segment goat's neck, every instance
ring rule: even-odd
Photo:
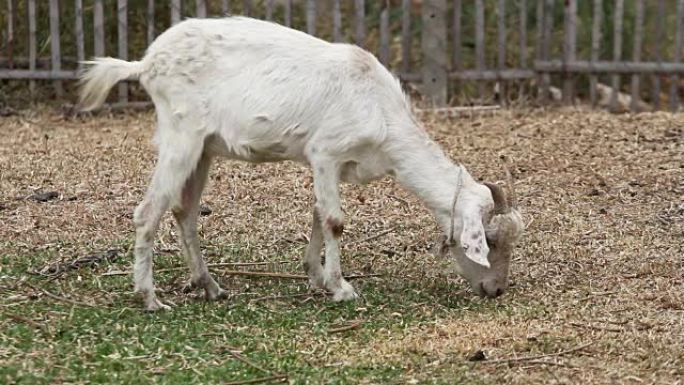
[[[419,127],[411,127],[408,133],[404,132],[401,138],[397,139],[392,147],[395,174],[398,182],[421,199],[433,214],[443,231],[449,231],[452,207],[457,188],[461,189],[458,196],[463,197],[469,195],[469,190],[474,187],[475,182],[465,168],[455,164],[447,157],[439,146]]]

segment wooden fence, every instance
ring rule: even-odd
[[[39,82],[50,81],[57,97],[64,95],[64,82],[76,79],[81,61],[92,56],[140,57],[142,51],[131,55],[129,44],[132,35],[144,33],[144,40],[148,45],[159,31],[188,17],[215,17],[234,12],[275,21],[333,41],[353,42],[374,52],[382,62],[403,80],[413,84],[435,105],[445,105],[457,95],[472,89],[471,99],[486,100],[494,85],[503,104],[512,93],[544,103],[560,92],[563,103],[576,104],[576,94],[587,97],[592,104],[598,103],[601,77],[610,76],[610,108],[617,109],[621,93],[623,76],[630,76],[631,109],[636,110],[645,99],[653,109],[661,109],[664,100],[674,112],[680,107],[680,75],[684,75],[684,65],[681,61],[683,41],[684,0],[593,0],[590,20],[578,20],[577,0],[556,1],[552,0],[400,0],[368,2],[361,0],[268,0],[254,1],[202,0],[138,1],[116,0],[50,0],[46,2],[34,0],[6,0],[4,54],[0,58],[0,79],[27,81],[32,95]],[[579,58],[577,43],[578,32],[591,35],[589,57]],[[630,8],[631,42],[623,42],[626,1]],[[128,103],[131,92],[126,82],[119,85],[118,102]],[[600,57],[607,37],[611,38],[612,54],[611,58]],[[116,52],[106,50],[105,43],[116,31]],[[644,36],[649,36],[649,59],[644,56]],[[631,59],[625,60],[624,43],[631,44]],[[60,17],[67,14],[74,20],[72,26],[60,21]],[[50,57],[46,58],[38,56],[49,43]],[[663,42],[671,42],[672,49],[665,55]],[[613,19],[607,20],[603,10],[611,8]],[[642,81],[646,76],[651,80],[649,93]],[[68,45],[75,56],[62,55]],[[46,32],[40,30],[43,18],[47,18]],[[669,91],[662,93],[664,80],[669,84]],[[562,8],[562,23],[554,22]],[[674,26],[670,29],[665,21],[673,19]],[[19,34],[18,24],[27,30]],[[563,86],[556,90],[554,83]]]

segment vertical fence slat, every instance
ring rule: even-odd
[[[505,67],[506,57],[506,26],[505,22],[506,4],[506,0],[499,0],[497,10],[497,33],[498,37],[497,41],[498,45],[497,56],[497,65],[500,70]]]
[[[452,68],[457,71],[462,70],[462,0],[454,0],[453,5],[453,28],[452,43],[453,47],[452,50]]]
[[[536,15],[536,23],[537,31],[535,45],[535,59],[540,62],[543,58],[542,50],[544,38],[544,4],[545,0],[537,0]],[[543,98],[543,88],[542,90],[543,77],[541,73],[537,72],[536,77],[537,91],[538,101],[541,102]]]
[[[94,56],[101,57],[105,55],[105,40],[104,17],[104,11],[103,0],[95,0],[94,4],[93,13],[94,39]]]
[[[16,28],[17,6],[15,0],[7,0],[8,11],[7,14],[8,21],[7,26],[7,48],[8,68],[14,68],[14,54],[15,32]]]
[[[287,27],[291,27],[292,21],[292,0],[287,0],[285,1],[284,10],[285,26]]]
[[[149,46],[154,41],[155,35],[155,0],[148,0],[147,12],[146,16],[147,28],[147,45]]]
[[[536,53],[535,59],[540,61],[542,57],[541,55],[543,38],[544,24],[544,0],[537,0],[536,15],[536,23],[537,31],[535,45],[535,55]]]
[[[602,36],[602,31],[601,27],[603,20],[603,11],[602,0],[594,0],[593,7],[592,29],[591,40],[591,52],[590,61],[594,62],[599,60],[600,49]],[[598,77],[595,75],[590,75],[589,79],[590,83],[590,101],[592,106],[596,106],[597,100],[597,89]]]
[[[476,69],[479,71],[483,71],[485,66],[484,47],[485,41],[485,19],[484,12],[485,12],[483,0],[475,0],[475,43]],[[484,83],[478,80],[477,85],[479,99],[483,99],[485,90],[484,89]]]
[[[49,5],[49,19],[50,35],[51,57],[51,69],[54,71],[61,71],[61,53],[59,23],[59,0],[50,0]],[[63,93],[63,85],[61,81],[57,80],[53,82],[57,98],[58,97],[62,97]]]
[[[497,62],[497,67],[500,71],[504,69],[506,65],[506,25],[505,21],[506,15],[506,0],[499,0],[497,8],[497,41],[498,45]],[[497,89],[500,103],[505,106],[507,97],[507,92],[506,81],[500,80],[496,82],[498,86]]]
[[[402,61],[401,68],[402,72],[407,73],[410,71],[411,55],[412,36],[411,31],[411,0],[402,0],[402,26],[401,37],[402,57]]]
[[[653,43],[653,48],[654,60],[658,63],[662,63],[662,56],[661,43],[664,37],[664,22],[660,22],[665,20],[665,0],[658,0],[657,3],[655,30],[655,37]],[[653,84],[652,85],[652,94],[651,98],[654,109],[657,110],[661,108],[661,87],[660,74],[654,74],[652,77]]]
[[[207,16],[207,7],[206,0],[196,0],[196,17],[201,18],[206,18]]]
[[[174,25],[180,22],[181,18],[181,0],[171,0],[171,25]]]
[[[243,0],[243,14],[246,16],[251,16],[252,14],[253,9],[253,5],[251,0]]]
[[[355,24],[355,42],[359,47],[364,47],[365,39],[365,0],[355,0],[355,13],[356,17]]]
[[[342,42],[341,29],[341,20],[340,0],[333,0],[333,38],[335,42]]]
[[[635,0],[635,27],[634,34],[633,57],[633,62],[640,62],[641,60],[642,41],[644,16],[644,0]],[[637,111],[640,99],[640,74],[633,74],[631,82],[631,105],[630,107],[632,111]]]
[[[577,22],[576,18],[577,14],[577,0],[565,0],[564,17],[564,62],[566,63],[574,61],[576,56],[576,28]],[[563,102],[566,104],[574,104],[574,99],[575,87],[574,76],[570,73],[564,73],[563,90]]]
[[[387,67],[389,67],[389,58],[390,54],[389,47],[389,1],[385,1],[384,6],[381,12],[380,17],[380,37],[379,52],[379,56],[381,63]]]
[[[677,3],[677,17],[676,24],[675,47],[673,62],[678,63],[681,61],[684,36],[682,36],[684,27],[684,0],[679,0]],[[672,112],[676,112],[680,109],[679,93],[680,79],[679,75],[674,75],[671,77],[670,94],[670,108]]]
[[[449,60],[447,54],[446,4],[446,0],[424,0],[422,6],[422,15],[423,29],[422,33],[423,67],[422,75],[423,83],[423,94],[431,101],[433,105],[439,106],[447,104],[447,96],[448,74],[447,69]]]
[[[222,13],[223,15],[227,15],[230,14],[231,9],[230,8],[229,0],[222,0],[221,3],[221,7]]]
[[[36,5],[35,0],[29,0],[27,5],[28,9],[29,40],[29,70],[34,71],[36,70],[37,52],[36,24]],[[31,96],[33,97],[35,93],[35,81],[31,80],[29,84],[29,88]]]
[[[83,18],[83,7],[82,0],[75,0],[75,26],[76,48],[77,54],[78,68],[80,69],[82,65],[81,63],[85,60],[84,33]]]
[[[624,7],[624,0],[616,0],[615,3],[614,15],[613,48],[613,60],[616,62],[620,61],[622,56],[622,35],[623,29]],[[611,87],[612,85],[612,90],[610,102],[610,110],[616,111],[618,106],[618,94],[620,90],[620,75],[612,75]]]
[[[117,0],[117,21],[118,29],[117,27],[118,41],[118,57],[123,60],[128,60],[128,38],[127,34],[128,30],[127,8],[127,0]],[[128,103],[128,83],[124,81],[119,83],[119,102],[124,103]]]
[[[267,0],[266,5],[266,15],[265,17],[267,21],[272,21],[273,19],[273,15],[274,1],[276,0]]]
[[[519,7],[519,65],[522,70],[527,68],[528,53],[527,44],[527,0],[520,0]],[[523,100],[525,93],[525,82],[522,80],[519,84],[519,100]]]
[[[307,33],[313,36],[317,35],[316,34],[316,0],[307,0],[306,7],[306,17]]]
[[[519,9],[520,13],[519,38],[519,63],[520,67],[524,69],[527,68],[528,53],[527,44],[527,0],[520,0],[520,4]]]
[[[541,54],[542,60],[546,61],[550,59],[550,52],[552,40],[553,23],[554,19],[554,0],[544,0],[543,19],[543,32],[541,46]],[[540,101],[543,103],[547,101],[550,93],[551,78],[549,73],[543,73],[541,76],[541,84]]]

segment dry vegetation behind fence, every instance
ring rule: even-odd
[[[9,92],[4,97],[21,95],[28,81],[30,92],[45,91],[47,79],[60,100],[64,91],[64,82],[76,78],[78,61],[94,56],[108,55],[123,58],[139,58],[157,34],[186,17],[214,17],[229,12],[273,20],[331,41],[344,41],[358,44],[374,52],[382,62],[404,80],[415,85],[430,103],[476,103],[524,101],[577,103],[575,97],[616,110],[678,109],[684,88],[679,77],[684,71],[681,61],[684,42],[684,0],[598,0],[588,1],[520,0],[516,1],[406,0],[381,1],[307,0],[220,1],[216,0],[131,1],[123,0],[28,1],[7,0],[8,8],[0,8],[0,22],[3,26],[3,54],[0,58],[0,78]],[[118,101],[122,103],[145,96],[125,83],[119,87]]]

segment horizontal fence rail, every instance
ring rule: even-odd
[[[353,0],[139,0],[5,0],[6,8],[0,8],[0,21],[3,25],[0,54],[0,85],[26,80],[31,95],[49,90],[57,99],[71,91],[84,59],[101,56],[138,59],[158,34],[187,17],[222,17],[229,13],[247,15],[283,24],[330,41],[356,44],[376,54],[380,62],[422,94],[427,102],[439,106],[455,102],[485,104],[494,101],[505,104],[516,97],[521,101],[576,103],[579,97],[594,105],[606,102],[605,89],[611,90],[606,107],[617,111],[626,108],[618,104],[627,97],[630,110],[657,109],[667,106],[673,111],[680,110],[680,96],[684,93],[682,50],[684,43],[684,0],[391,0],[375,1]],[[136,87],[124,82],[119,85],[116,101],[122,105],[143,97]]]
[[[588,73],[595,74],[599,73],[622,74],[679,74],[684,73],[684,63],[668,63],[646,62],[625,62],[603,61],[580,61],[564,62],[560,60],[553,60],[551,61],[541,61],[535,62],[534,67],[536,71],[543,72],[570,73]]]

